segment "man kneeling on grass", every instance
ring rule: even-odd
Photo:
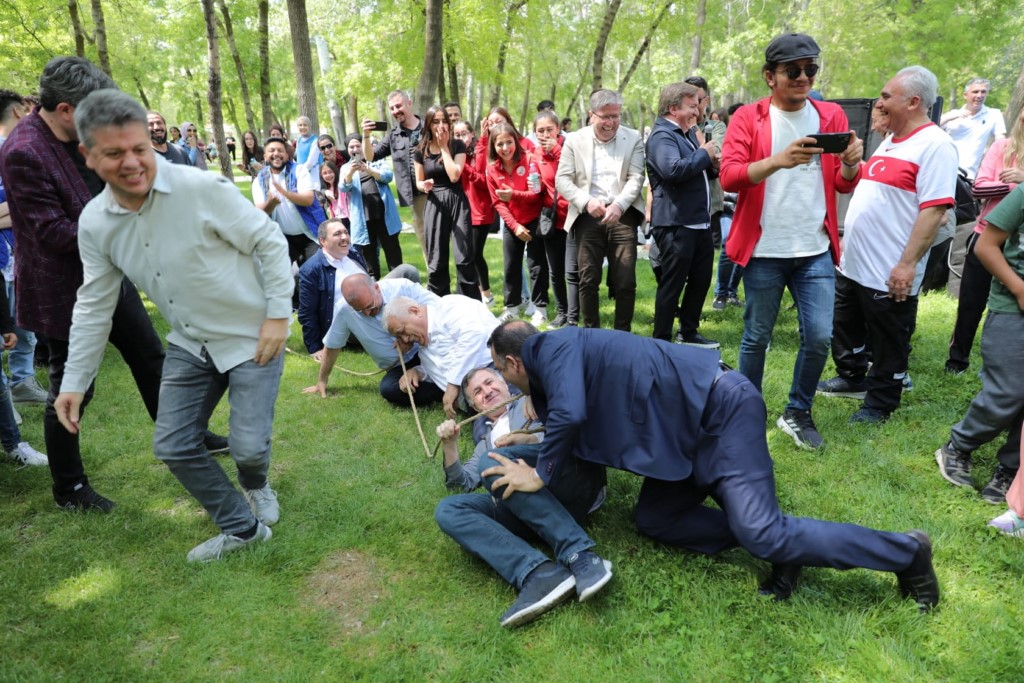
[[[280,513],[276,496],[268,481],[271,430],[291,312],[292,281],[286,241],[269,216],[251,206],[230,180],[157,159],[149,141],[146,111],[128,95],[112,89],[94,91],[78,105],[74,117],[86,163],[107,185],[85,208],[79,220],[78,241],[85,276],[75,304],[65,373],[54,408],[63,427],[77,434],[84,395],[102,359],[123,277],[127,276],[145,291],[171,326],[163,369],[154,438],[154,452],[204,508],[222,532],[189,552],[188,561],[211,561],[241,547],[268,539]],[[211,412],[227,389],[230,393],[229,445],[243,491],[239,492],[204,446],[203,438]]]
[[[525,427],[539,425],[528,417],[527,401],[523,398],[491,413],[471,458],[463,466],[458,453],[459,428],[454,420],[445,421],[436,429],[443,445],[446,486],[451,490],[471,491],[482,484],[490,493],[462,493],[447,497],[439,503],[434,515],[440,528],[466,550],[484,560],[507,581],[521,590],[516,602],[500,617],[501,626],[514,627],[531,621],[566,599],[575,587],[580,603],[592,597],[612,578],[611,565],[591,551],[595,544],[580,526],[580,522],[603,502],[604,467],[580,461],[556,475],[547,487],[535,493],[511,495],[505,491],[505,469],[518,463],[536,464],[542,434],[521,433]],[[469,371],[461,384],[464,397],[477,412],[486,412],[510,399],[509,388],[498,372],[486,366]],[[529,542],[540,538],[556,552],[554,562]]]

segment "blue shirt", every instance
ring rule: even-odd
[[[366,352],[371,356],[379,368],[388,369],[398,362],[398,353],[394,345],[395,339],[384,329],[381,318],[382,307],[376,316],[370,317],[357,312],[342,298],[329,329],[323,340],[326,348],[339,349],[345,346],[351,334],[354,334]],[[378,281],[385,306],[396,297],[406,297],[424,305],[439,303],[439,297],[418,284],[403,278],[391,278]],[[405,359],[408,360],[418,352],[418,345],[409,351]]]

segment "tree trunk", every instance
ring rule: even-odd
[[[316,46],[320,71],[332,125],[333,137],[337,140],[344,135],[345,128],[344,115],[335,98],[333,88],[330,84],[330,71],[332,67],[332,57],[326,40],[321,35],[316,35],[313,39]]]
[[[490,100],[490,109],[498,106],[501,101],[502,89],[502,84],[506,63],[508,46],[511,40],[513,29],[513,19],[520,9],[526,4],[527,0],[516,0],[509,7],[507,12],[503,38],[500,44],[499,44],[495,83],[492,88]]]
[[[91,8],[94,27],[95,42],[97,49],[98,58],[100,67],[107,75],[112,77],[107,47],[105,21],[101,0],[91,0]]]
[[[77,0],[68,0],[68,8],[71,20],[74,35],[75,45],[75,52],[78,57],[85,58],[85,33],[80,19]]]
[[[443,0],[426,0],[425,39],[425,48],[423,65],[416,91],[415,111],[422,116],[433,103],[433,99],[437,91],[437,82],[441,72],[441,58],[443,38]]]
[[[313,70],[305,0],[287,0],[290,33],[294,60],[299,115],[309,117],[311,124],[310,128],[313,133],[319,133],[318,112],[315,81]]]
[[[644,55],[649,48],[653,36],[659,25],[673,5],[675,0],[668,0],[664,5],[652,23],[631,64],[619,85],[619,90],[620,94],[624,91]],[[700,0],[701,6],[707,0]]]
[[[603,88],[603,64],[607,42],[622,0],[609,0],[603,19],[593,54],[592,81],[592,90],[597,90]]]
[[[222,91],[221,72],[214,0],[201,0],[206,27],[206,35],[208,43],[208,87],[207,94],[213,132],[217,147],[221,173],[226,178],[233,181],[233,174],[225,141],[224,126],[222,106]]]
[[[450,48],[445,50],[445,56],[448,74],[448,89],[451,100],[462,104],[461,99],[461,94],[459,86],[458,71],[458,65]]]
[[[702,38],[704,27],[706,20],[706,0],[698,0],[695,19],[695,29],[691,41],[690,75],[696,74],[700,67],[702,47]]]
[[[356,95],[351,94],[346,97],[349,117],[353,122],[353,133],[359,132],[361,121],[358,116],[358,100]],[[338,140],[339,144],[344,144],[344,140]]]
[[[196,109],[196,121],[197,129],[201,130],[201,126],[204,126],[205,121],[202,104],[202,99],[197,88],[196,88],[191,71],[188,67],[185,67],[185,73],[191,89],[193,99]]]
[[[133,80],[137,88],[140,98],[141,104],[148,110],[152,109],[142,85],[137,76],[133,76]]]
[[[256,130],[255,118],[252,108],[250,94],[243,64],[236,44],[231,20],[228,8],[224,0],[216,0],[223,18],[224,31],[238,76],[246,121],[249,129]]]
[[[238,119],[237,110],[231,97],[225,98],[225,104],[232,124],[236,132],[236,140],[240,140],[242,138],[244,129],[241,127],[241,123]]]
[[[261,109],[261,139],[268,134],[270,128],[274,121],[273,111],[271,107],[270,84],[269,35],[268,22],[269,0],[258,0],[258,48],[260,68],[259,83],[259,90]]]
[[[437,56],[440,62],[437,85],[438,103],[443,106],[448,100],[446,89],[444,69],[444,53],[443,51]]]
[[[530,95],[532,76],[532,60],[527,56],[526,74],[523,103],[519,129],[521,131],[527,131],[531,129],[532,118],[530,118]]]

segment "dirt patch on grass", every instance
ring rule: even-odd
[[[373,558],[357,551],[340,551],[325,558],[308,579],[304,595],[308,602],[329,612],[333,617],[338,630],[338,636],[346,636],[368,632],[367,618],[374,605],[383,596],[382,577]]]

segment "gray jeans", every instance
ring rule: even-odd
[[[251,359],[221,374],[205,354],[202,359],[173,344],[169,343],[164,364],[154,438],[154,453],[198,502],[203,506],[223,534],[238,534],[251,529],[257,522],[245,498],[235,487],[219,464],[204,446],[204,435],[212,412],[226,390],[230,406],[229,437],[230,453],[237,467],[239,484],[246,489],[259,489],[266,485],[270,459],[273,416],[283,365],[283,355],[261,367]]]
[[[1007,440],[997,453],[999,463],[1013,471],[1019,468],[1022,419],[1024,415],[1024,383],[1020,379],[1020,372],[1024,364],[1024,346],[1019,342],[1024,336],[1024,315],[990,312],[984,324],[981,338],[982,372],[982,389],[971,402],[962,420],[952,428],[950,438],[954,447],[963,452],[970,453],[995,439],[1001,433],[1007,430]]]

